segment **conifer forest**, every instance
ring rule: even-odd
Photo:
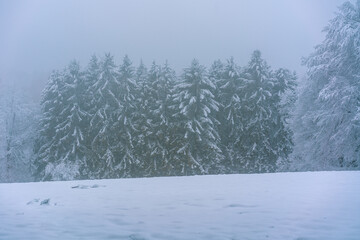
[[[354,3],[345,2],[324,29],[324,38],[302,62],[307,71],[301,78],[293,69],[274,68],[261,51],[255,50],[248,58],[247,64],[239,65],[232,56],[224,60],[216,60],[207,67],[194,57],[185,68],[176,73],[170,61],[152,63],[148,66],[138,59],[132,59],[128,56],[115,56],[111,53],[92,56],[86,64],[74,60],[62,68],[53,70],[42,92],[40,103],[26,100],[23,94],[0,80],[0,182],[44,181],[88,179],[150,177],[159,176],[179,176],[213,174],[262,173],[289,171],[360,170],[360,0]],[[123,58],[118,62],[116,57]]]

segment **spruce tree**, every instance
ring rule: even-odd
[[[224,64],[220,61],[222,60],[218,60],[214,61],[209,70],[209,78],[210,80],[215,86],[216,87],[213,93],[216,101],[219,103],[219,111],[215,112],[214,116],[217,121],[217,127],[220,139],[219,146],[224,156],[224,164],[229,165],[227,162],[229,161],[228,153],[226,144],[224,140],[226,139],[224,132],[225,123],[226,123],[225,119],[224,114],[223,115],[224,109],[223,100],[221,95],[222,91],[220,89],[222,82],[224,78]]]
[[[136,104],[137,95],[138,88],[135,76],[135,70],[129,57],[125,56],[122,64],[119,69],[118,81],[120,85],[119,99],[121,106],[121,111],[116,115],[115,130],[117,134],[117,138],[115,142],[115,147],[117,150],[117,157],[119,161],[117,175],[123,177],[130,177],[141,176],[140,168],[141,164],[135,153],[135,145],[136,135],[140,128],[136,124],[138,116]]]
[[[297,80],[296,72],[292,73],[287,69],[280,68],[276,71],[274,76],[275,84],[272,93],[273,97],[272,97],[274,108],[276,109],[273,113],[272,119],[274,119],[275,126],[274,139],[276,146],[277,157],[278,155],[277,166],[278,170],[287,170],[289,167],[289,156],[293,151],[294,144],[293,141],[293,132],[291,128],[291,120],[294,114],[294,110],[295,104],[297,98],[296,94]]]
[[[244,91],[242,98],[242,115],[243,131],[237,147],[241,149],[241,172],[270,172],[275,171],[277,159],[276,142],[274,139],[274,135],[276,132],[276,124],[273,118],[276,114],[277,109],[274,104],[272,91],[275,84],[275,80],[269,66],[267,64],[261,57],[260,51],[254,51],[248,65],[244,70],[243,75],[245,84]]]
[[[83,83],[84,79],[78,63],[74,61],[61,73],[54,73],[51,78],[49,85],[45,90],[42,102],[43,110],[43,116],[40,123],[41,128],[39,142],[42,146],[38,150],[38,158],[35,163],[37,167],[37,177],[43,180],[61,180],[78,179],[81,175],[80,170],[84,162],[84,153],[86,148],[84,144],[84,133],[85,126],[83,120],[87,113],[82,109],[83,91],[84,90]]]
[[[95,130],[92,126],[91,121],[98,111],[99,105],[99,99],[95,97],[100,95],[95,91],[99,90],[97,86],[98,82],[100,79],[100,63],[96,55],[93,55],[91,58],[86,70],[84,74],[85,80],[84,88],[83,105],[87,115],[84,120],[86,126],[86,130],[84,134],[86,148],[84,165],[82,170],[82,174],[84,178],[92,179],[100,176],[96,174],[99,160],[98,156],[92,147],[92,142],[96,134]]]
[[[146,140],[147,144],[145,148],[146,150],[145,161],[146,165],[145,170],[145,174],[149,176],[172,175],[174,171],[174,168],[170,148],[172,137],[171,138],[172,126],[172,112],[171,108],[172,102],[172,94],[175,77],[175,73],[169,66],[167,62],[161,67],[153,63],[148,76],[148,81],[147,100],[149,104],[145,126],[149,129],[146,132]]]
[[[159,140],[159,155],[161,156],[163,163],[160,170],[159,174],[164,175],[174,175],[174,170],[175,168],[173,160],[174,159],[171,151],[171,147],[172,141],[175,139],[173,131],[177,128],[173,128],[174,124],[173,119],[173,112],[172,107],[174,103],[173,99],[176,76],[175,72],[169,65],[167,61],[166,61],[162,68],[161,77],[159,83],[157,106],[154,110],[154,115],[158,116],[157,123],[156,136]]]
[[[75,174],[77,175],[70,178],[79,178],[81,174],[80,171],[84,164],[85,159],[84,159],[86,150],[85,141],[86,122],[87,112],[84,111],[84,80],[83,73],[81,72],[79,63],[73,61],[66,69],[64,75],[64,80],[65,84],[63,89],[62,94],[65,97],[64,108],[60,114],[61,121],[57,127],[57,134],[60,138],[58,147],[62,154],[61,160],[65,166],[67,165],[72,169],[76,169],[80,172]],[[69,179],[66,175],[64,178]]]
[[[239,168],[241,153],[240,151],[241,137],[244,131],[243,126],[242,105],[243,107],[242,97],[244,85],[243,81],[240,77],[239,67],[235,63],[233,58],[230,58],[227,62],[222,71],[221,79],[218,81],[219,89],[219,97],[221,105],[221,114],[219,114],[220,128],[220,134],[224,150],[226,154],[228,168],[230,172],[237,172]]]
[[[40,130],[36,145],[35,149],[36,151],[37,157],[34,163],[36,169],[35,174],[36,179],[41,180],[51,180],[51,173],[47,167],[50,163],[52,166],[54,162],[59,158],[60,154],[57,148],[57,144],[55,140],[56,134],[56,127],[59,122],[59,116],[62,110],[62,105],[64,101],[64,98],[61,93],[62,89],[64,85],[63,74],[58,71],[54,71],[51,75],[48,83],[46,87],[43,92],[42,101],[41,99],[42,114],[39,126]]]
[[[178,102],[178,107],[180,112],[178,118],[180,127],[179,128],[180,134],[183,138],[177,144],[177,152],[179,155],[179,164],[181,168],[181,173],[185,175],[213,173],[218,171],[219,163],[222,159],[221,151],[218,145],[219,136],[215,125],[217,120],[212,117],[212,113],[218,111],[219,104],[215,99],[213,92],[216,87],[209,79],[204,66],[200,65],[197,60],[193,60],[190,67],[185,69],[180,83],[176,87],[174,100]]]
[[[136,127],[138,125],[138,130],[134,136],[136,144],[134,145],[136,158],[140,161],[142,170],[140,171],[144,171],[146,156],[146,134],[145,134],[148,130],[148,125],[146,121],[148,117],[148,101],[146,95],[148,87],[148,71],[144,63],[141,60],[140,64],[136,70],[136,74],[135,78],[136,84],[138,88],[137,96],[135,100],[136,105],[137,113],[136,119],[134,119]]]
[[[157,133],[159,126],[159,115],[154,112],[158,107],[159,94],[158,94],[160,82],[161,74],[161,67],[154,62],[153,62],[148,74],[146,89],[144,89],[144,96],[146,104],[145,109],[145,120],[142,129],[143,134],[145,134],[145,142],[143,155],[144,163],[144,171],[147,176],[153,176],[159,174],[159,170],[163,164],[162,161],[161,151],[162,147],[161,142],[157,135]]]
[[[91,166],[92,178],[104,178],[117,177],[119,176],[117,172],[119,162],[117,158],[116,159],[118,148],[116,145],[118,141],[118,133],[115,129],[115,123],[122,109],[122,105],[119,96],[121,87],[118,81],[118,72],[113,58],[110,54],[106,54],[100,64],[99,75],[99,79],[94,82],[89,93],[93,93],[92,109],[90,110],[92,114],[90,125],[89,136],[91,143],[91,149],[94,156],[87,166]],[[97,74],[95,68],[93,73]]]

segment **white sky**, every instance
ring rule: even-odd
[[[41,89],[47,76],[51,70],[62,68],[74,59],[79,60],[82,66],[86,66],[90,57],[94,53],[101,56],[106,52],[111,52],[119,63],[124,55],[128,54],[136,66],[142,58],[148,66],[153,59],[162,64],[167,58],[171,65],[179,72],[191,62],[192,58],[198,58],[203,65],[210,66],[215,59],[225,60],[231,56],[241,65],[246,65],[253,50],[258,49],[262,51],[264,57],[273,68],[284,67],[301,73],[305,71],[301,64],[301,58],[312,52],[314,46],[320,43],[324,37],[322,31],[343,0],[170,0],[38,0],[0,0],[0,79],[20,80]]]

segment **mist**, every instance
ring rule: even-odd
[[[322,30],[342,2],[341,0],[325,1],[298,0],[290,1],[285,0],[263,1],[257,0],[229,1],[211,0],[189,1],[144,0],[126,1],[90,1],[80,0],[50,1],[46,0],[16,1],[0,1],[0,79],[4,82],[11,82],[17,86],[25,88],[30,96],[38,99],[51,71],[62,68],[74,59],[79,60],[82,66],[86,66],[92,54],[101,56],[107,52],[112,52],[118,62],[127,53],[136,66],[142,59],[147,66],[154,60],[160,64],[168,60],[172,67],[178,72],[188,65],[193,58],[197,58],[204,66],[209,66],[216,59],[226,59],[232,56],[241,65],[245,65],[252,51],[256,49],[261,50],[265,59],[274,67],[285,67],[296,71],[300,74],[304,73],[304,69],[301,65],[301,58],[308,55],[324,37]]]

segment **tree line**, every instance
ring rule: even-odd
[[[40,130],[36,145],[37,157],[35,161],[36,176],[40,180],[53,180],[185,175],[251,172],[272,172],[276,170],[278,162],[286,162],[293,146],[292,133],[287,123],[289,101],[285,101],[294,91],[296,75],[285,69],[273,71],[262,58],[259,51],[255,51],[246,67],[241,68],[235,64],[232,58],[225,63],[216,60],[209,70],[194,59],[179,77],[167,62],[161,66],[153,62],[148,70],[142,62],[136,69],[127,55],[119,66],[115,64],[112,54],[107,54],[99,60],[96,56],[92,57],[86,69],[82,71],[77,61],[70,63],[63,71],[54,71],[43,93],[41,104],[43,114],[40,120]]]

